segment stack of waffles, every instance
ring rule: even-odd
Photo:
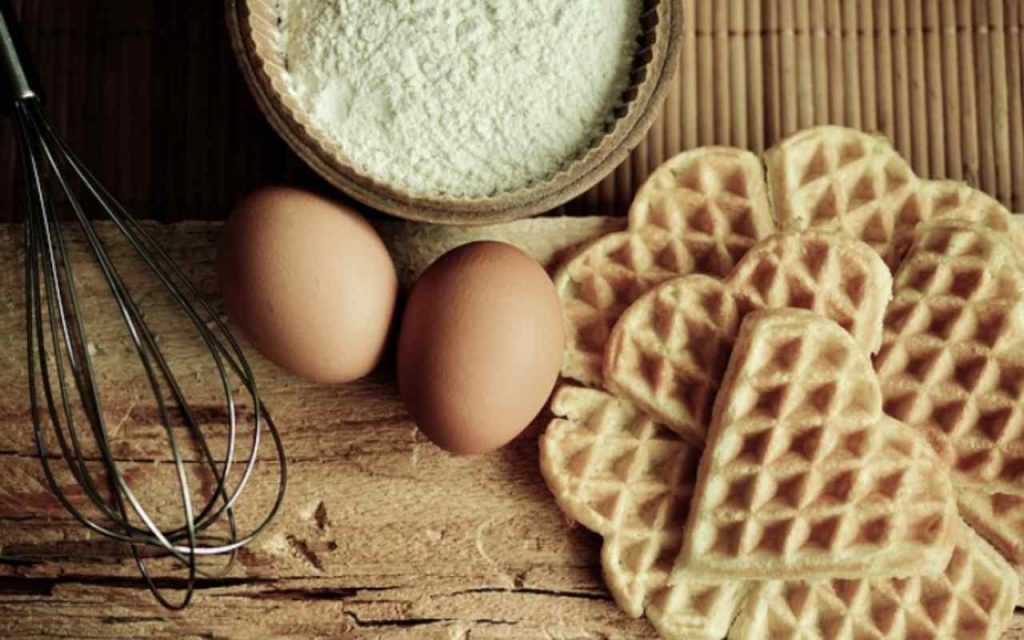
[[[885,139],[838,127],[818,127],[784,140],[762,157],[730,148],[702,148],[683,153],[656,170],[639,190],[629,213],[629,228],[584,245],[554,275],[565,313],[568,338],[562,373],[568,379],[551,400],[554,417],[541,440],[541,472],[565,514],[603,537],[602,563],[608,588],[627,615],[647,617],[662,638],[1000,638],[1011,622],[1024,555],[1024,235],[1000,203],[962,184],[919,179]]]

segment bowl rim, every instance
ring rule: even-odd
[[[584,192],[612,172],[640,142],[657,117],[675,73],[682,34],[682,16],[676,0],[651,0],[659,22],[652,30],[656,36],[650,46],[650,59],[644,63],[645,77],[633,86],[637,94],[610,130],[601,139],[566,168],[535,185],[491,196],[464,198],[412,194],[370,177],[331,153],[294,118],[264,69],[265,60],[258,53],[250,31],[250,0],[225,0],[225,17],[232,51],[244,78],[259,108],[275,131],[304,162],[331,185],[365,205],[400,218],[423,222],[468,226],[498,223],[532,216],[551,210]]]

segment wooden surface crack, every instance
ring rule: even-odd
[[[514,588],[510,589],[499,587],[476,587],[452,592],[446,595],[453,596],[471,594],[491,594],[495,593],[518,594],[534,595],[548,597],[604,601],[612,601],[611,595],[606,592],[598,591],[591,592],[536,588]]]
[[[566,521],[538,472],[538,437],[547,421],[543,416],[507,447],[487,456],[460,457],[447,454],[425,440],[405,416],[388,371],[347,386],[314,385],[286,376],[246,347],[264,401],[273,412],[288,452],[289,489],[277,519],[261,536],[239,552],[227,576],[197,580],[197,595],[190,609],[180,614],[163,611],[148,593],[126,547],[97,537],[73,520],[52,497],[35,457],[22,340],[0,341],[0,541],[0,638],[144,638],[148,640],[273,638],[299,640],[315,637],[355,640],[655,639],[651,625],[620,612],[602,582],[599,536]],[[154,517],[176,522],[180,498],[166,461],[166,434],[152,423],[156,408],[124,368],[124,351],[108,346],[97,355],[97,366],[109,373],[104,401],[112,418],[126,417],[114,444],[134,490],[154,506]],[[158,242],[186,265],[199,290],[218,308],[214,270],[216,224],[188,223],[171,227],[145,226]],[[241,523],[259,516],[271,495],[278,466],[266,457],[259,464],[237,513]],[[22,336],[24,320],[20,279],[0,277],[0,335]],[[18,228],[0,228],[0,273],[19,274]],[[152,558],[149,565],[162,589],[180,590],[184,585],[182,566],[165,558]],[[196,348],[172,333],[163,333],[171,358],[187,367],[198,361]],[[196,378],[204,421],[224,420],[213,393]],[[530,238],[565,237],[544,229],[566,229],[565,222],[532,220],[511,229],[531,228]],[[96,339],[116,323],[115,310],[97,310]],[[98,287],[97,274],[82,270],[82,287]],[[157,324],[165,310],[157,305],[147,317]],[[1007,637],[1022,639],[1020,618]],[[201,473],[192,462],[188,473]]]
[[[409,617],[405,618],[387,619],[362,620],[354,612],[348,611],[345,614],[346,618],[350,619],[355,626],[366,628],[392,627],[401,628],[417,627],[425,625],[432,625],[440,623],[448,623],[454,620],[447,618],[415,618]]]

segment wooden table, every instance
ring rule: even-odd
[[[646,622],[629,620],[617,610],[601,583],[597,537],[564,521],[538,474],[536,439],[543,419],[508,447],[486,457],[449,456],[425,440],[407,418],[386,370],[349,386],[315,386],[285,375],[257,356],[251,357],[265,400],[279,420],[290,462],[290,484],[284,508],[270,529],[242,553],[228,576],[203,581],[193,607],[178,615],[159,609],[144,589],[126,549],[90,534],[69,518],[48,491],[35,455],[28,412],[22,317],[19,227],[0,227],[0,390],[0,574],[0,637],[416,638],[649,637]],[[94,270],[79,271],[82,290],[90,293],[85,303],[108,412],[119,440],[116,453],[143,494],[174,505],[174,497],[153,459],[167,459],[153,424],[153,402],[138,378],[126,373],[131,361]],[[212,274],[214,223],[185,223],[153,230],[215,304],[220,304]],[[186,369],[200,371],[199,350],[184,337],[182,322],[168,321],[160,332],[161,345]],[[272,489],[275,466],[267,458],[247,495],[243,512],[254,516]],[[147,318],[159,326],[171,308],[145,278],[128,273],[138,295],[147,301]],[[212,410],[215,399],[204,390],[212,377],[206,370],[191,388],[198,406]],[[585,221],[574,239],[609,226],[604,220],[587,226]]]
[[[493,455],[452,457],[425,440],[405,414],[386,366],[364,381],[342,386],[311,385],[286,375],[255,354],[249,354],[265,400],[278,418],[288,453],[291,483],[283,509],[270,529],[243,551],[227,576],[203,580],[194,605],[182,614],[163,611],[147,594],[126,549],[89,534],[65,514],[44,483],[31,436],[23,349],[19,226],[0,226],[0,375],[0,549],[0,637],[23,638],[506,638],[653,638],[645,621],[629,619],[617,609],[602,584],[598,537],[564,520],[539,475],[537,441],[545,416],[511,444]],[[155,461],[167,458],[154,423],[153,400],[136,375],[95,271],[79,270],[82,291],[90,292],[85,307],[108,414],[115,426],[117,456],[143,495],[175,505],[166,474]],[[392,245],[428,247],[423,253],[398,253],[399,270],[406,282],[429,256],[454,243],[480,237],[515,240],[546,261],[563,246],[620,224],[606,219],[582,219],[567,227],[556,220],[519,222],[510,227],[444,232],[415,225],[383,223],[382,234]],[[128,282],[146,303],[147,319],[158,328],[162,346],[183,369],[190,398],[208,413],[217,407],[199,351],[156,288],[118,249],[115,258],[127,267]],[[212,270],[217,223],[192,222],[150,227],[213,304],[220,305]],[[271,492],[276,466],[267,456],[246,496],[242,521],[255,516]],[[163,561],[156,565],[163,575],[183,575]],[[1024,615],[1008,637],[1024,638]]]
[[[291,462],[290,490],[283,510],[271,529],[243,553],[228,576],[204,581],[194,606],[180,615],[164,612],[147,595],[125,550],[88,534],[67,517],[43,484],[29,429],[23,339],[21,261],[17,227],[0,227],[0,631],[0,638],[552,638],[653,637],[647,623],[628,619],[613,605],[601,581],[597,537],[564,521],[537,473],[536,439],[543,419],[501,452],[478,458],[452,458],[425,441],[406,418],[387,370],[344,388],[308,385],[253,359],[264,397],[279,419]],[[757,150],[801,126],[827,121],[881,129],[892,137],[922,175],[949,176],[980,185],[1019,209],[1024,202],[1023,128],[1008,124],[1021,113],[1024,6],[1017,2],[813,2],[810,16],[798,2],[696,0],[686,3],[687,23],[679,83],[650,138],[609,179],[563,209],[572,214],[622,211],[639,181],[665,156],[695,144],[735,144]],[[106,184],[139,216],[163,221],[220,220],[242,193],[273,181],[327,190],[272,133],[248,95],[229,52],[218,0],[12,0],[22,16],[54,121]],[[96,344],[110,371],[107,405],[127,442],[118,454],[157,498],[162,492],[149,481],[158,454],[143,390],[116,374],[121,352],[104,349],[113,326],[93,276],[84,276],[95,295]],[[192,222],[155,230],[215,304],[211,262],[216,224]],[[0,127],[0,222],[17,220],[21,186],[10,127]],[[886,69],[866,63],[888,51],[897,62],[887,94],[861,91],[886,78]],[[171,326],[161,336],[189,367],[195,357]],[[270,489],[267,479],[254,483],[247,504],[259,505]],[[827,52],[828,68],[810,65],[807,51]],[[1024,620],[1018,618],[1009,637],[1024,638]],[[962,87],[961,103],[948,97],[952,87]],[[958,51],[934,66],[934,53]],[[825,10],[825,31],[811,24]],[[154,294],[155,317],[166,309]],[[969,69],[979,82],[959,82]],[[748,6],[746,15],[725,7]],[[152,294],[139,277],[139,292]]]

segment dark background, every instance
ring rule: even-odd
[[[996,197],[1015,211],[1024,208],[1024,0],[964,0],[956,3],[910,0],[749,0],[740,4],[716,0],[694,0],[684,3],[682,56],[665,108],[632,156],[596,187],[558,209],[557,213],[623,214],[638,184],[664,159],[694,145],[726,144],[759,151],[801,128],[828,122],[884,133],[922,177],[962,179]],[[339,194],[302,164],[265,122],[247,88],[231,52],[223,16],[224,0],[0,0],[12,3],[21,20],[53,118],[82,158],[137,217],[161,220],[222,219],[242,194],[267,183],[283,182]],[[23,188],[10,126],[0,122],[0,222],[19,220]]]
[[[12,0],[46,95],[46,108],[78,154],[137,217],[164,221],[223,218],[239,196],[258,186],[278,181],[320,188],[325,184],[301,163],[267,125],[243,81],[231,51],[223,18],[223,2],[214,0]],[[12,128],[6,120],[0,126],[0,221],[19,221],[23,187]]]

